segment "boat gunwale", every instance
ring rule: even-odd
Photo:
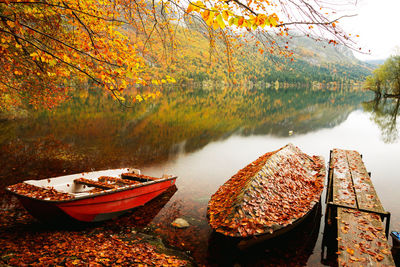
[[[51,203],[55,204],[72,202],[95,197],[108,195],[110,194],[117,193],[134,189],[149,185],[155,184],[171,180],[175,180],[179,177],[175,176],[174,176],[166,178],[162,178],[155,180],[133,185],[127,185],[123,187],[105,190],[103,192],[93,193],[94,194],[89,193],[88,195],[78,196],[70,199],[62,200],[39,199],[21,194],[18,193],[11,190],[7,187],[6,186],[5,190],[19,197],[25,198],[41,202]],[[37,187],[45,189],[49,189],[48,188],[37,186]],[[67,194],[73,195],[73,193],[69,193]],[[57,178],[59,177],[55,177],[53,178]]]

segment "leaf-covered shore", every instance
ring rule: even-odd
[[[87,225],[80,225],[76,224],[59,226],[42,224],[34,219],[13,199],[9,199],[8,205],[3,205],[0,214],[0,266],[7,266],[191,266],[191,259],[184,253],[165,247],[161,239],[154,236],[142,233],[143,228],[134,225],[140,225],[142,220],[146,220],[144,212],[138,211],[121,219],[109,221],[101,224]]]

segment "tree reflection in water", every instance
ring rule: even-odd
[[[382,138],[385,143],[395,143],[399,138],[399,131],[397,123],[397,117],[399,113],[400,102],[400,98],[388,98],[376,96],[374,100],[368,102],[364,102],[363,105],[364,110],[371,112],[371,119],[379,128],[381,132]]]

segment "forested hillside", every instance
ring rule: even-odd
[[[161,71],[170,72],[178,82],[203,81],[211,80],[215,82],[223,81],[235,84],[245,81],[274,83],[277,81],[292,84],[300,84],[317,82],[322,83],[334,82],[339,83],[351,83],[361,81],[371,73],[371,66],[356,59],[351,50],[343,46],[328,45],[303,37],[290,38],[290,48],[293,54],[288,57],[268,54],[257,36],[243,35],[242,39],[237,40],[235,47],[229,49],[233,50],[230,55],[226,53],[227,49],[222,43],[211,44],[207,36],[199,30],[193,29],[181,29],[177,31],[178,50],[182,52],[176,55],[174,64],[166,66],[153,66]],[[281,43],[285,45],[285,38],[281,38]]]

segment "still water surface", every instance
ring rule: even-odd
[[[335,91],[317,91],[293,88],[288,89],[257,91],[203,91],[169,92],[163,98],[150,103],[141,104],[133,110],[125,110],[105,97],[95,93],[76,96],[70,103],[53,113],[42,112],[29,119],[9,122],[1,122],[0,143],[2,152],[0,158],[3,167],[0,171],[2,187],[24,180],[92,170],[125,167],[141,168],[144,174],[159,176],[165,173],[178,175],[177,190],[168,201],[148,223],[146,230],[161,236],[167,244],[191,253],[199,264],[231,264],[239,263],[243,265],[294,264],[314,266],[330,264],[321,258],[321,246],[324,229],[323,217],[324,205],[298,230],[272,242],[268,242],[247,253],[236,252],[210,230],[206,218],[207,203],[211,196],[223,183],[240,169],[263,154],[292,142],[306,153],[313,155],[323,155],[329,161],[329,151],[334,148],[353,149],[361,153],[384,208],[392,213],[391,228],[400,230],[400,196],[397,191],[400,187],[400,177],[398,167],[400,156],[399,127],[396,121],[399,103],[393,100],[373,100],[374,96],[358,91],[341,90]],[[183,217],[192,225],[186,229],[174,229],[169,225],[176,217]],[[3,207],[7,198],[3,197]]]

